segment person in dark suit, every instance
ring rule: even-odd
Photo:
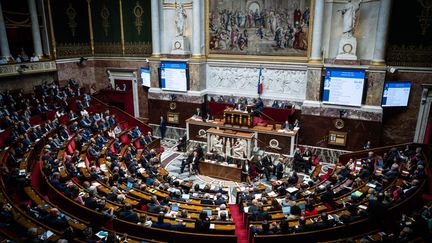
[[[138,223],[140,221],[138,216],[136,212],[132,210],[132,206],[130,204],[126,203],[124,207],[122,209],[118,214],[119,219],[126,220],[124,221],[129,221],[134,223]]]
[[[156,196],[153,196],[152,198],[152,202],[151,202],[147,204],[148,212],[153,213],[159,213],[160,211],[160,205],[159,201],[158,201]]]
[[[186,136],[182,136],[184,137],[180,137],[178,143],[177,147],[177,151],[185,152],[184,151],[186,150],[187,144],[186,140]]]
[[[287,119],[281,126],[281,130],[290,131],[290,125]]]
[[[196,219],[195,224],[195,230],[198,232],[208,232],[210,228],[210,219],[206,212],[204,211],[202,211],[199,216],[200,217]]]
[[[252,167],[249,160],[246,160],[242,166],[242,175],[241,173],[242,179],[240,179],[248,184],[251,184],[250,176],[252,169]]]
[[[266,177],[267,181],[270,181],[271,173],[273,172],[274,168],[274,166],[272,162],[270,157],[266,155],[266,156],[263,157],[261,161],[262,161],[262,163],[264,171],[263,171]]]
[[[199,107],[195,109],[197,110],[196,111],[193,115],[193,117],[197,118],[201,118],[203,116],[202,112]]]
[[[263,235],[275,234],[274,233],[271,229],[270,231],[270,224],[266,220],[262,223],[261,228],[260,228],[253,226],[251,228],[252,232],[256,234]]]
[[[199,155],[198,151],[194,151],[194,155],[192,159],[191,165],[189,166],[192,166],[191,171],[191,173],[199,173],[199,164],[203,158],[199,156]]]
[[[52,208],[49,210],[49,214],[44,218],[44,223],[48,226],[52,227],[56,229],[63,230],[67,228],[68,227],[68,223],[66,218],[62,215],[61,214],[57,208]]]
[[[278,163],[275,168],[276,172],[276,174],[277,180],[278,180],[282,179],[284,171],[284,165],[283,160],[280,159],[278,162]]]
[[[208,204],[213,205],[214,203],[215,202],[211,199],[210,198],[209,194],[206,193],[204,196],[204,197],[200,202],[200,204]]]
[[[187,154],[187,158],[182,160],[181,166],[180,169],[180,173],[181,175],[184,171],[184,167],[185,169],[186,165],[190,165],[192,163],[192,159],[194,158],[196,151],[190,150]]]
[[[164,217],[165,217],[163,212],[160,212],[158,216],[158,220],[152,224],[152,227],[164,229],[171,230],[181,230],[185,228],[185,225],[183,224],[179,224],[175,225],[170,223],[164,222]]]
[[[294,167],[293,169],[298,172],[302,170],[304,170],[307,175],[309,172],[307,168],[306,163],[301,154],[301,152],[299,148],[296,148],[296,150],[294,154],[294,158],[293,163]]]
[[[160,116],[160,127],[161,139],[164,139],[166,130],[167,129],[166,126],[166,122],[163,116]]]

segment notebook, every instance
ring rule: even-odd
[[[188,194],[182,194],[182,199],[187,200],[191,199],[190,198],[190,195]]]

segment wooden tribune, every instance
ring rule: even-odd
[[[201,174],[222,179],[234,181],[239,182],[241,182],[241,169],[236,166],[223,165],[223,164],[206,160],[207,161],[201,162],[199,164],[199,168],[200,174]]]
[[[224,121],[225,125],[236,125],[241,126],[252,127],[253,125],[253,118],[252,113],[245,111],[235,110],[231,109],[227,109],[225,110],[224,111]]]

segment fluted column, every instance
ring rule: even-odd
[[[193,22],[192,27],[192,56],[197,57],[201,56],[201,16],[200,14],[201,6],[200,6],[202,1],[200,0],[193,0],[192,12],[193,18],[192,17]]]
[[[321,63],[322,57],[322,51],[321,53],[322,42],[323,21],[324,13],[324,0],[315,0],[315,3],[313,11],[314,11],[313,27],[312,40],[312,47],[310,59],[309,63]]]
[[[374,50],[372,64],[375,65],[384,65],[385,63],[385,55],[387,39],[389,28],[390,15],[391,7],[391,0],[381,0],[380,3],[380,7],[378,20],[376,36],[375,41],[375,48]]]
[[[151,0],[151,15],[152,35],[152,56],[157,57],[159,57],[161,52],[160,47],[160,38],[159,9],[159,1],[157,0]]]
[[[34,50],[35,54],[39,57],[42,57],[43,55],[41,39],[39,23],[37,10],[35,0],[28,0],[28,2],[30,14],[32,26],[32,34],[33,38]]]
[[[4,57],[8,58],[11,56],[8,42],[6,29],[3,15],[1,3],[0,1],[0,46],[1,56]]]

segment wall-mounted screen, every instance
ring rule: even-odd
[[[187,64],[184,62],[161,62],[160,70],[161,72],[161,86],[162,90],[179,91],[187,92]]]
[[[411,82],[407,81],[402,81],[404,82],[385,82],[384,87],[382,99],[382,107],[403,107],[408,105],[408,103],[410,92],[411,86]]]
[[[140,69],[141,85],[144,86],[148,87],[152,86],[150,84],[150,72],[149,68],[141,67]]]
[[[365,70],[345,69],[335,69],[327,68],[325,72],[324,84],[323,91],[322,99],[323,103],[327,104],[331,104],[353,106],[361,106],[362,102],[364,85],[365,81]]]

